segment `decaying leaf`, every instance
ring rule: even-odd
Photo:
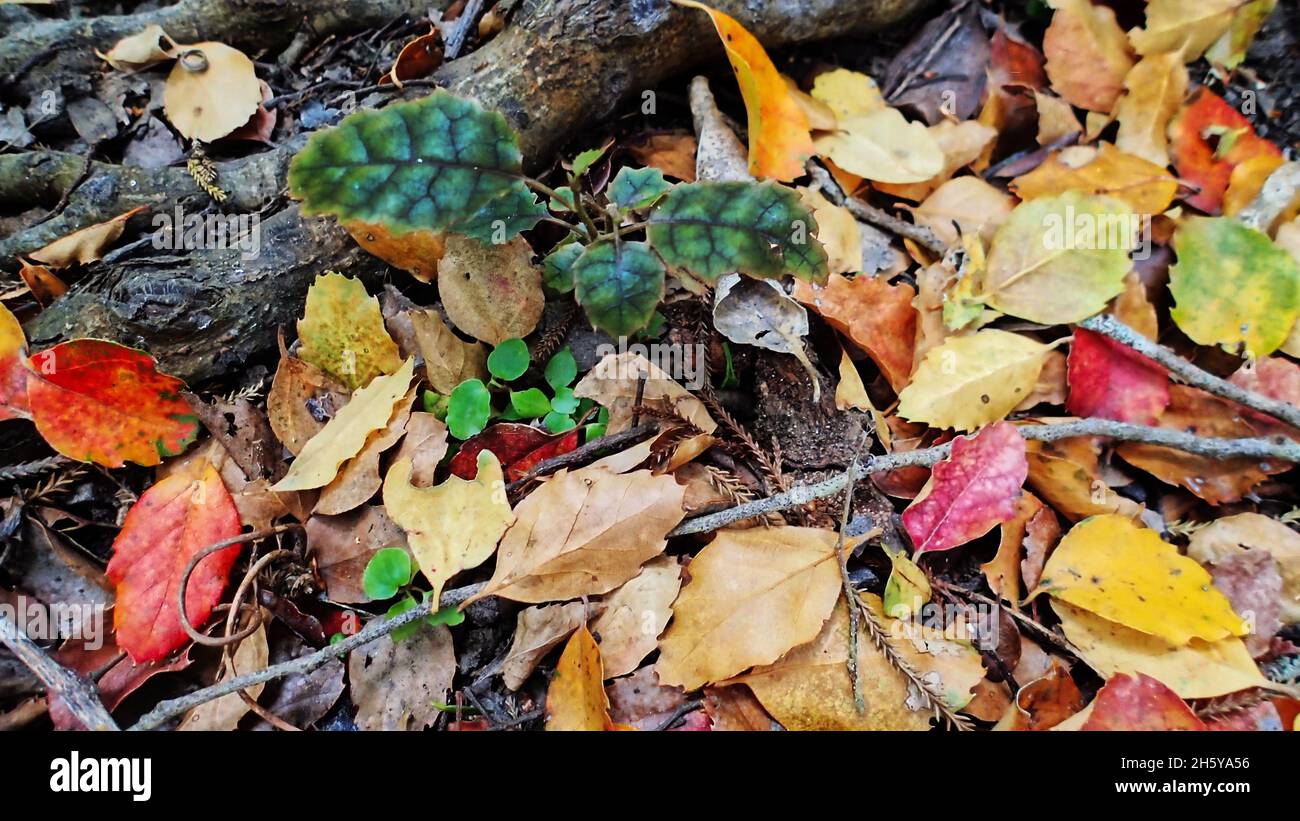
[[[519,613],[516,620],[514,635],[501,670],[504,685],[511,690],[518,690],[527,679],[544,656],[567,639],[576,630],[585,624],[587,607],[581,602],[523,608]]]
[[[202,42],[176,47],[177,60],[168,78],[164,92],[165,112],[172,125],[186,138],[209,142],[225,136],[246,123],[262,103],[263,96],[253,63],[242,51],[218,42]]]
[[[60,238],[29,254],[29,258],[56,268],[60,268],[75,264],[87,264],[101,259],[106,250],[122,235],[129,220],[135,215],[148,210],[148,206],[139,206],[109,220],[86,227]]]
[[[797,281],[793,294],[794,298],[810,307],[867,353],[878,366],[896,391],[901,390],[908,384],[912,371],[913,347],[917,314],[912,304],[916,291],[906,284],[891,285],[885,278],[862,275],[851,278],[832,275],[824,286]]]
[[[446,252],[439,265],[439,292],[450,320],[456,327],[475,338],[494,346],[510,338],[523,338],[535,329],[541,317],[544,304],[540,268],[532,263],[532,250],[526,241],[517,237],[509,243],[495,245],[454,234],[447,237]]]
[[[440,714],[437,705],[445,703],[457,668],[451,633],[447,627],[421,625],[417,632],[399,641],[384,637],[353,650],[348,657],[348,676],[353,702],[357,705],[356,724],[361,730],[421,730],[431,726]]]
[[[732,274],[722,277],[717,283],[714,300],[713,317],[715,329],[732,341],[795,356],[807,372],[813,388],[814,402],[820,398],[820,380],[805,351],[805,337],[809,331],[807,312],[776,283],[769,280],[756,280]]]
[[[605,668],[605,678],[613,678],[633,672],[645,657],[655,649],[659,636],[672,615],[671,607],[681,587],[681,568],[675,557],[659,556],[646,563],[639,575],[625,583],[604,600],[605,610],[591,625],[592,633],[598,637]]]
[[[360,281],[337,273],[328,273],[318,277],[308,290],[304,314],[297,327],[302,346],[299,358],[318,367],[353,390],[370,383],[377,375],[394,373],[402,363],[397,346],[385,327],[377,298],[368,295]]]

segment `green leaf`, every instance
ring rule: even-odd
[[[523,391],[510,391],[511,408],[515,411],[519,418],[526,419],[536,418],[551,412],[552,407],[550,402],[542,391],[536,388],[530,388]]]
[[[544,376],[548,384],[557,390],[569,386],[577,376],[576,362],[570,348],[566,346],[554,354],[549,360],[544,371]]]
[[[623,167],[611,182],[607,192],[610,200],[624,210],[642,209],[651,206],[671,189],[672,185],[665,180],[660,169],[650,167],[639,169]]]
[[[517,137],[502,115],[440,89],[419,100],[354,112],[335,127],[314,133],[292,162],[288,176],[291,193],[304,201],[303,214],[334,214],[341,219],[383,224],[398,233],[416,229],[461,233],[489,242],[504,227],[507,238],[534,226],[546,213],[522,180],[521,156]]]
[[[417,602],[414,597],[408,594],[390,607],[386,615],[390,620],[417,607]],[[414,635],[420,628],[422,622],[418,620],[391,631],[392,641],[402,641]]]
[[[725,361],[725,369],[723,381],[719,387],[723,389],[731,388],[739,386],[739,380],[734,369],[733,355],[728,341],[723,340],[722,343]]]
[[[543,423],[547,429],[552,433],[558,434],[573,429],[577,424],[569,415],[553,411],[545,415]]]
[[[487,359],[487,366],[489,371],[494,377],[506,381],[517,379],[524,374],[530,364],[530,355],[526,345],[522,339],[515,338],[505,340],[490,353]]]
[[[578,409],[579,403],[579,399],[575,396],[572,388],[565,387],[555,388],[555,395],[550,402],[552,410],[564,414],[572,414]]]
[[[737,272],[760,278],[778,278],[788,273],[805,280],[823,283],[829,276],[826,251],[815,237],[818,229],[816,220],[794,190],[769,182],[700,182],[675,186],[651,215],[647,238],[665,262],[711,284],[724,273]]]
[[[576,209],[574,199],[574,191],[568,186],[562,186],[555,189],[554,190],[556,196],[551,197],[548,203],[550,209],[558,213],[574,212]]]
[[[572,270],[574,264],[583,253],[585,247],[577,242],[571,242],[554,249],[543,261],[543,281],[545,286],[561,294],[570,292],[575,288]]]
[[[597,161],[604,155],[608,148],[608,145],[588,150],[582,152],[576,156],[572,164],[572,173],[574,177],[581,176]]]
[[[467,440],[482,431],[489,420],[491,411],[489,391],[480,379],[471,379],[463,382],[454,389],[449,399],[446,422],[452,436],[461,440]]]
[[[368,562],[363,573],[363,591],[373,600],[386,600],[395,595],[400,588],[408,583],[412,576],[412,566],[408,552],[402,548],[391,547],[378,550]]]
[[[449,627],[454,627],[464,622],[466,616],[458,607],[451,606],[440,608],[426,617],[425,621],[431,626],[445,625]],[[433,591],[424,591],[423,602],[428,603]]]
[[[441,421],[446,421],[449,402],[449,397],[437,393],[426,389],[422,394],[422,404],[424,412],[433,414]]]
[[[1197,344],[1222,346],[1233,352],[1241,344],[1252,358],[1269,354],[1285,342],[1300,313],[1300,269],[1294,259],[1265,235],[1227,217],[1188,217],[1179,225],[1172,242],[1178,259],[1169,271],[1169,289],[1176,302],[1170,313],[1177,326]]]
[[[602,241],[589,246],[572,268],[577,299],[594,325],[612,336],[627,336],[644,327],[650,320],[664,292],[665,266],[646,243]]]

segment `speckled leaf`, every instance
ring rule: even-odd
[[[1211,642],[1249,633],[1248,625],[1234,613],[1227,598],[1213,586],[1209,572],[1161,539],[1157,532],[1139,526],[1121,515],[1105,514],[1082,521],[1068,532],[1046,563],[1041,580],[1029,598],[1045,593],[1117,623],[1181,646],[1196,638]]]
[[[104,340],[80,339],[60,344],[31,356],[26,386],[31,412],[38,431],[55,450],[72,459],[95,462],[108,467],[121,467],[128,461],[147,466],[159,465],[163,457],[179,454],[196,438],[199,422],[180,394],[185,386],[180,380],[157,371],[153,358],[143,352]]]
[[[659,169],[651,167],[636,169],[624,166],[609,185],[608,194],[611,201],[623,209],[639,209],[649,207],[672,188]]]
[[[27,397],[26,380],[26,339],[21,325],[8,308],[0,304],[0,421],[15,418],[26,418],[30,416]]]
[[[626,336],[644,328],[650,321],[656,308],[664,293],[665,266],[647,243],[602,241],[589,246],[573,265],[572,272],[577,298],[595,327],[614,336]]]
[[[395,372],[402,363],[398,348],[385,327],[377,298],[368,295],[361,281],[337,273],[328,273],[318,277],[308,290],[303,318],[298,322],[297,327],[302,346],[299,356],[302,360],[318,367],[353,390],[367,384],[378,375]]]
[[[1241,343],[1250,357],[1260,357],[1275,351],[1286,339],[1300,312],[1300,268],[1287,252],[1275,245],[1267,236],[1230,218],[1189,217],[1180,225],[1173,242],[1178,262],[1170,268],[1170,291],[1176,302],[1170,313],[1180,329],[1198,344],[1222,346],[1232,351]]]
[[[546,213],[521,180],[521,157],[517,137],[502,115],[440,89],[419,100],[354,113],[332,129],[315,133],[290,166],[289,183],[292,194],[304,200],[304,214],[324,214],[382,224],[398,232],[417,229],[462,233],[487,241],[501,227],[509,237],[534,226]]]
[[[737,272],[761,278],[778,278],[789,273],[801,279],[822,282],[828,275],[828,262],[825,250],[815,238],[818,228],[815,218],[793,190],[772,183],[724,182],[704,182],[675,186],[651,215],[647,238],[671,268],[681,268],[710,284],[724,273]]]

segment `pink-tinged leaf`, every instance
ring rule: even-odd
[[[1234,612],[1253,615],[1251,633],[1242,638],[1253,657],[1259,658],[1268,652],[1272,638],[1282,626],[1281,610],[1284,582],[1276,560],[1267,550],[1247,550],[1226,554],[1210,568],[1214,586],[1228,598]]]
[[[27,393],[36,427],[53,449],[70,458],[116,468],[130,461],[147,467],[159,464],[163,457],[180,454],[196,437],[200,424],[182,395],[183,381],[157,371],[154,359],[144,352],[104,340],[80,339],[60,344],[32,356],[27,377]]]
[[[1276,400],[1300,406],[1300,366],[1282,357],[1264,357],[1257,360],[1252,367],[1242,367],[1229,378],[1229,382],[1244,389],[1255,392]],[[1270,416],[1248,409],[1242,409],[1245,413],[1268,429],[1279,427],[1278,422]]]
[[[1015,426],[1007,422],[999,422],[985,428],[972,437],[960,437],[954,440],[951,457],[934,465],[928,492],[912,504],[903,514],[903,522],[916,547],[916,554],[951,549],[984,535],[995,526],[1012,518],[1028,471],[1025,442]]]
[[[1276,704],[1266,701],[1244,710],[1236,711],[1229,714],[1206,722],[1206,729],[1213,731],[1282,731],[1286,730]]]
[[[182,470],[154,484],[130,509],[113,547],[113,555],[107,567],[107,576],[116,586],[115,626],[118,644],[137,664],[161,660],[189,640],[180,622],[176,604],[182,575],[190,559],[203,548],[241,533],[239,512],[215,468],[206,462],[198,475]],[[241,546],[234,545],[217,551],[200,561],[191,575],[186,590],[186,613],[192,625],[202,625],[219,601]]]
[[[26,385],[26,339],[20,323],[8,309],[0,304],[0,420],[30,417]]]
[[[1101,730],[1131,731],[1204,730],[1205,726],[1181,697],[1161,682],[1140,672],[1135,678],[1123,673],[1118,673],[1111,677],[1098,693],[1090,716],[1081,729],[1086,731]]]
[[[1068,377],[1069,393],[1066,406],[1071,413],[1083,417],[1101,418],[1136,424],[1150,425],[1156,423],[1170,401],[1168,374],[1160,365],[1101,334],[1077,327],[1068,359]]]

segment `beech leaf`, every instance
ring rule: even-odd
[[[913,376],[911,383],[899,394],[899,414],[911,421],[924,422],[935,427],[950,427],[960,431],[969,431],[1003,418],[1033,391],[1046,354],[1051,348],[1026,337],[1000,330],[986,329],[971,335],[951,338],[928,352]]]

